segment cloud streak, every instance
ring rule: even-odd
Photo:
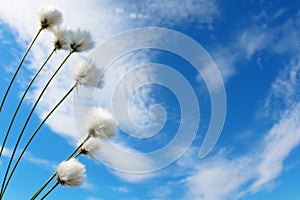
[[[273,126],[265,132],[264,139],[246,154],[239,156],[235,156],[228,152],[221,151],[216,155],[209,159],[203,160],[198,164],[194,161],[188,158],[184,158],[186,163],[180,161],[177,163],[180,167],[193,166],[192,171],[185,180],[188,190],[186,199],[213,200],[238,199],[246,195],[255,193],[264,189],[273,184],[276,179],[284,171],[284,162],[295,148],[299,146],[300,142],[300,113],[299,92],[296,88],[300,82],[299,64],[298,59],[293,58],[290,64],[283,69],[274,82],[271,88],[269,96],[267,97],[265,109],[270,109],[276,102],[277,106],[281,105],[279,115],[276,108],[271,110],[277,114]],[[196,156],[192,154],[188,156]]]
[[[213,200],[238,199],[244,196],[258,192],[273,184],[276,179],[284,170],[284,162],[294,148],[295,149],[300,143],[300,127],[299,123],[300,109],[300,103],[297,106],[290,109],[282,117],[266,134],[263,141],[258,146],[260,147],[252,150],[244,155],[236,157],[228,152],[221,151],[216,155],[209,159],[203,160],[199,163],[185,163],[185,165],[180,167],[192,166],[196,166],[191,169],[192,171],[185,180],[186,185],[189,189],[186,195],[186,199]],[[190,156],[196,156],[195,154]]]

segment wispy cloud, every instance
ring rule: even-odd
[[[173,190],[172,192],[172,188],[167,182],[165,185],[159,186],[155,188],[156,189],[151,191],[151,196],[152,196],[151,200],[155,200],[170,199],[168,198],[170,194],[172,194]]]
[[[47,169],[51,171],[55,171],[57,167],[58,166],[56,162],[49,160],[36,157],[35,155],[30,152],[26,152],[24,156],[24,159],[27,161],[40,166]],[[12,151],[11,149],[5,148],[4,148],[3,152],[3,156],[9,158],[10,158]],[[17,154],[18,156],[18,152],[17,150]]]
[[[266,115],[272,115],[276,118],[282,115],[286,108],[291,106],[300,100],[300,94],[298,90],[300,83],[299,77],[300,75],[300,56],[295,56],[289,63],[287,67],[280,71],[279,75],[276,79],[271,86],[271,90],[268,95],[265,103]]]
[[[248,27],[235,31],[238,33],[231,40],[231,44],[218,46],[209,49],[209,52],[217,65],[225,81],[225,83],[238,71],[241,61],[250,60],[257,56],[257,65],[260,67],[264,67],[261,62],[266,58],[260,57],[262,52],[267,52],[268,56],[289,54],[288,55],[295,56],[300,50],[299,44],[300,40],[299,21],[299,17],[300,13],[293,14],[293,17],[287,19],[280,24],[273,22],[286,11],[280,9],[276,12],[271,14],[264,11],[253,17],[255,19]]]
[[[127,193],[131,191],[128,187],[122,186],[118,186],[120,187],[113,187],[112,189],[117,192],[123,193]]]
[[[209,200],[238,199],[243,196],[250,193],[255,193],[268,187],[273,184],[276,179],[284,170],[284,162],[294,148],[296,148],[300,143],[300,126],[296,124],[299,120],[300,112],[300,105],[297,105],[297,107],[290,110],[285,114],[279,122],[274,124],[274,126],[267,132],[265,137],[259,146],[244,155],[237,157],[226,151],[225,152],[221,151],[216,155],[197,164],[193,163],[184,163],[189,166],[197,166],[190,169],[192,171],[185,180],[188,190],[186,198],[190,199]]]
[[[280,109],[280,113],[275,120],[273,126],[265,132],[264,139],[248,152],[243,155],[239,156],[232,155],[230,151],[221,151],[216,155],[208,159],[202,160],[198,164],[192,159],[188,158],[194,155],[189,153],[187,157],[183,157],[184,161],[178,161],[177,165],[184,169],[188,166],[196,166],[189,169],[192,171],[185,180],[188,188],[187,199],[220,200],[239,198],[250,193],[255,193],[268,187],[272,186],[277,177],[284,171],[284,162],[290,154],[300,143],[300,124],[299,126],[300,114],[299,92],[296,88],[300,81],[298,61],[293,58],[290,65],[286,66],[284,70],[280,73],[274,82],[270,91],[270,95],[267,98],[267,109],[275,103],[279,103],[280,108],[272,110],[278,114],[278,109]]]
[[[211,54],[212,58],[216,64],[220,72],[225,83],[233,76],[235,75],[236,69],[236,65],[240,58],[241,57],[239,53],[236,52],[234,48],[230,47],[221,46],[213,49],[210,54]]]
[[[274,54],[275,55],[286,53],[293,54],[300,50],[299,45],[297,45],[299,42],[300,31],[299,30],[299,17],[300,13],[298,12],[290,18],[286,20],[281,24],[274,25],[267,28],[266,24],[262,24],[262,25],[254,23],[247,29],[241,31],[238,41],[237,48],[249,59],[256,53],[258,53],[266,49],[270,55]],[[263,21],[266,23],[270,23],[271,18],[268,14],[268,20]]]
[[[300,128],[299,124],[300,116],[300,104],[295,105],[297,106],[292,106],[290,110],[287,110],[280,121],[274,125],[262,142],[263,150],[261,155],[261,159],[260,163],[256,166],[256,172],[258,173],[258,177],[256,181],[252,185],[250,188],[251,191],[256,191],[261,189],[266,184],[270,183],[282,173],[284,167],[283,164],[284,160],[288,157],[291,151],[300,144]]]
[[[56,162],[41,158],[39,158],[35,156],[31,153],[30,152],[26,152],[26,153],[24,157],[26,161],[27,159],[27,161],[40,166],[47,169],[51,171],[55,171],[58,165]]]
[[[102,200],[102,199],[94,197],[89,197],[85,200]]]
[[[217,7],[216,1],[199,0],[201,1],[193,0],[184,0],[180,2],[182,6],[178,6],[178,1],[163,1],[157,2],[149,0],[145,0],[142,5],[139,2],[125,1],[117,8],[118,13],[127,13],[129,17],[133,20],[139,20],[144,25],[146,22],[150,26],[156,25],[171,26],[175,24],[179,24],[187,20],[195,23],[201,26],[205,24],[211,26],[215,19],[219,14],[218,5]]]
[[[254,53],[260,51],[266,47],[267,47],[271,40],[270,34],[263,31],[256,30],[252,28],[248,30],[245,30],[241,35],[239,39],[239,44],[241,49],[243,49],[248,59],[252,57]]]
[[[246,183],[253,178],[253,166],[252,159],[246,156],[245,157],[230,159],[225,155],[220,154],[206,161],[198,167],[196,169],[194,173],[186,179],[186,183],[188,188],[187,197],[188,199],[211,200],[233,199],[237,193],[240,188]]]
[[[4,148],[2,154],[3,152],[3,156],[8,157],[10,156],[12,152],[11,151],[10,149]]]
[[[133,173],[136,171],[142,171],[146,169],[152,169],[154,165],[154,162],[146,156],[141,154],[136,150],[131,148],[127,145],[123,145],[119,143],[106,142],[102,142],[102,151],[96,157],[102,161],[106,165],[111,168],[113,173],[120,177],[123,180],[130,182],[138,182],[152,177],[156,174],[150,173]]]
[[[92,190],[96,188],[97,187],[93,184],[87,181],[85,181],[81,187],[82,188],[88,190]]]

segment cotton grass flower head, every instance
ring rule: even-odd
[[[70,47],[73,52],[80,52],[92,49],[94,46],[95,45],[90,32],[85,30],[77,29],[77,31],[71,31],[69,32],[70,38]]]
[[[57,50],[63,49],[64,50],[68,50],[70,49],[69,42],[68,33],[66,29],[64,28],[56,28],[53,30],[54,36],[52,43],[53,42],[54,49]]]
[[[112,137],[115,136],[116,129],[116,125],[110,112],[107,111],[102,108],[98,107],[99,108],[94,108],[90,110],[89,109],[87,120],[87,128],[89,136],[103,139],[107,139]]]
[[[98,138],[93,137],[89,137],[87,141],[84,143],[80,149],[80,153],[88,156],[92,158],[95,158],[95,154],[96,155],[99,153],[100,149],[101,145],[100,147],[100,142]]]
[[[40,24],[40,28],[43,29],[52,29],[57,26],[59,26],[62,22],[63,20],[61,11],[58,10],[58,9],[51,7],[45,7],[47,8],[42,8],[39,12],[38,17]]]
[[[60,184],[64,186],[66,185],[73,186],[78,186],[82,185],[86,177],[86,170],[84,165],[80,163],[77,159],[73,158],[69,159],[71,160],[61,162],[58,167],[57,170],[56,174],[56,178],[59,183]]]
[[[92,60],[84,60],[80,62],[79,62],[73,71],[73,77],[77,84],[89,87],[93,87],[102,88],[102,87],[104,83],[102,76],[103,70],[96,67]]]

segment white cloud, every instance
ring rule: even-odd
[[[248,153],[238,157],[230,154],[230,152],[220,153],[208,159],[202,160],[197,164],[188,162],[188,160],[185,160],[185,166],[180,167],[190,166],[194,166],[185,181],[188,188],[187,197],[189,199],[208,200],[215,200],[238,199],[247,194],[257,192],[264,189],[273,184],[276,179],[284,170],[284,162],[294,148],[295,149],[300,143],[300,127],[299,123],[300,109],[300,104],[299,104],[287,112],[278,123],[273,126],[267,133],[263,141],[259,146],[254,148]]]
[[[2,153],[1,157],[2,156],[7,157],[10,157],[11,153],[12,153],[11,150],[4,147]],[[0,147],[1,149],[1,145]]]
[[[0,39],[2,44],[2,40],[4,40],[5,39],[3,33],[2,29],[1,31],[0,29]],[[1,26],[1,22],[0,24]]]
[[[91,183],[87,181],[85,181],[82,186],[79,186],[82,188],[87,190],[91,190],[95,189],[96,186]]]
[[[165,185],[162,185],[155,188],[155,190],[151,191],[153,198],[150,199],[152,200],[167,199],[169,198],[167,198],[171,193],[172,195],[172,190],[170,186],[166,183]]]
[[[123,193],[127,193],[131,191],[128,187],[122,186],[118,186],[120,187],[113,187],[112,189],[117,192]]]
[[[54,5],[63,11],[64,17],[64,25],[73,29],[80,27],[91,31],[93,35],[98,42],[111,35],[132,28],[139,27],[145,24],[148,26],[150,21],[152,25],[161,25],[165,24],[172,25],[189,21],[195,21],[199,26],[202,24],[211,24],[218,14],[218,9],[214,1],[208,1],[204,0],[200,2],[193,0],[185,0],[182,6],[177,6],[177,2],[162,1],[156,4],[152,1],[148,1],[141,3],[136,3],[124,1],[117,3],[105,0],[101,1],[60,1],[56,0],[52,1],[40,2],[35,0],[31,0],[26,2],[18,2],[11,1],[3,3],[0,9],[0,18],[21,36],[20,41],[20,45],[25,40],[29,40],[35,33],[37,28],[36,11],[41,7],[45,5]],[[68,77],[70,68],[75,62],[75,58],[71,58],[67,65],[53,82],[45,94],[38,107],[38,114],[43,117],[72,84],[72,80]],[[55,113],[55,117],[51,117],[47,123],[51,129],[65,136],[75,136],[74,124],[71,113],[72,109],[72,105],[71,100],[67,100]],[[31,53],[29,69],[36,69],[43,61],[52,48],[48,47],[51,43],[50,34],[43,32],[41,36],[38,40]],[[132,106],[130,110],[136,114],[136,119],[143,119],[142,123],[149,120],[148,116],[140,110],[147,110],[145,101],[151,100],[149,93],[143,90],[136,94],[137,104]],[[29,98],[32,104],[42,88],[45,82],[54,70],[52,67],[47,67],[35,84],[35,90],[32,91]],[[60,56],[55,56],[50,62],[51,66],[57,66],[63,57],[63,53],[59,53]],[[140,60],[126,60],[127,66],[141,64]],[[114,74],[109,74],[106,78],[110,80],[120,76],[114,70]],[[145,77],[149,76],[152,72],[144,72]],[[125,73],[132,68],[122,68]],[[131,90],[130,85],[125,89]],[[73,13],[80,11],[79,15]]]
[[[238,189],[251,179],[253,176],[253,170],[250,169],[253,168],[253,164],[251,158],[245,157],[232,159],[224,158],[224,155],[219,155],[207,161],[197,167],[195,173],[187,178],[186,180],[188,188],[189,188],[187,196],[189,199],[206,200],[211,200],[232,199],[234,198]]]
[[[280,102],[281,110],[272,127],[266,132],[263,140],[247,153],[240,156],[231,155],[231,153],[221,151],[216,155],[210,158],[196,162],[190,157],[196,157],[196,149],[191,149],[188,155],[181,158],[177,163],[180,168],[184,171],[189,171],[188,176],[185,180],[188,188],[187,199],[215,200],[238,199],[249,193],[254,193],[273,185],[275,180],[284,171],[284,162],[295,148],[299,146],[300,142],[300,126],[298,122],[300,121],[300,109],[298,85],[300,81],[299,74],[298,59],[292,59],[291,65],[286,66],[284,70],[280,73],[274,82],[269,95],[275,95],[276,98],[267,97],[267,102],[268,106],[272,106],[274,102]],[[273,112],[278,112],[277,109],[273,109]]]
[[[241,56],[237,53],[231,48],[227,48],[223,46],[222,46],[211,51],[211,56],[214,61],[216,64],[220,72],[225,83],[227,82],[229,78],[233,76],[235,73],[235,67],[236,63],[240,57]]]
[[[222,77],[225,82],[226,83],[230,77],[234,75],[237,69],[237,65],[240,60],[249,59],[253,58],[255,54],[267,50],[269,55],[283,54],[285,53],[296,54],[300,49],[298,44],[300,36],[299,25],[299,18],[300,12],[295,17],[285,21],[285,22],[276,26],[272,26],[268,28],[264,26],[260,26],[256,24],[251,24],[248,28],[240,30],[238,35],[233,39],[232,44],[224,46],[218,46],[213,48],[208,51],[216,64],[222,75]],[[282,14],[285,10],[280,10],[273,16],[269,16],[266,12],[262,11],[257,17],[254,17],[254,19],[263,17],[266,22],[274,20]],[[260,67],[262,67],[261,60],[265,58],[259,57],[257,62]]]
[[[250,188],[251,191],[255,191],[261,189],[265,184],[269,183],[273,180],[280,175],[283,169],[283,162],[288,156],[292,150],[300,144],[300,127],[299,123],[300,119],[300,104],[298,104],[294,107],[293,107],[285,113],[280,121],[272,127],[273,128],[269,131],[262,144],[264,147],[261,156],[261,161],[257,167],[258,178],[252,185]]]
[[[133,173],[136,171],[142,171],[146,169],[152,169],[154,165],[153,161],[147,157],[142,155],[143,154],[138,154],[139,152],[133,149],[128,147],[128,145],[123,145],[119,143],[115,143],[107,141],[108,142],[104,141],[101,143],[102,151],[95,157],[107,166],[112,169],[112,172],[117,175],[122,179],[129,182],[139,182],[154,176],[154,173]]]
[[[186,21],[193,21],[199,25],[206,24],[211,25],[219,12],[215,1],[200,0],[200,2],[196,0],[184,0],[184,2],[180,1],[181,6],[178,6],[178,1],[164,1],[156,2],[149,0],[142,2],[123,1],[116,3],[107,0],[97,1],[91,1],[87,2],[83,0],[75,1],[68,1],[50,0],[41,2],[36,0],[30,0],[25,2],[11,1],[3,3],[0,9],[0,16],[3,21],[19,32],[21,37],[28,39],[33,35],[36,29],[35,24],[37,25],[36,18],[36,13],[39,8],[46,5],[52,5],[57,7],[63,11],[64,15],[64,21],[67,26],[72,28],[76,28],[79,26],[83,28],[87,28],[92,31],[97,39],[103,39],[103,37],[107,36],[130,27],[138,26],[147,24],[149,26],[165,25],[167,24],[171,26],[178,23],[182,23]],[[80,16],[73,13],[78,11],[80,11]],[[135,21],[139,19],[139,23]]]
[[[128,13],[129,17],[134,20],[143,20],[141,21],[144,25],[146,21],[149,26],[158,25],[163,25],[172,26],[173,24],[177,24],[187,20],[191,22],[194,22],[201,26],[202,24],[206,24],[211,25],[219,13],[218,8],[215,1],[200,0],[184,0],[180,1],[180,6],[178,6],[179,1],[171,1],[163,0],[158,2],[150,0],[145,0],[142,4],[130,1],[122,1],[125,2],[121,4],[122,8],[119,8],[119,13]]]
[[[39,158],[35,156],[30,152],[26,152],[24,155],[24,159],[27,161],[40,166],[50,170],[51,171],[55,171],[57,167],[57,163],[56,163],[52,161],[40,158]],[[6,148],[4,148],[2,156],[9,158],[10,158],[12,151],[10,149]],[[16,155],[18,155],[17,153]],[[0,164],[1,166],[1,162]]]
[[[298,89],[300,85],[300,57],[295,57],[295,58],[291,60],[287,67],[280,71],[279,75],[276,79],[271,86],[271,90],[269,93],[265,102],[266,113],[272,115],[276,118],[278,118],[286,108],[291,106],[295,102],[299,102],[300,98],[300,94],[298,91]]]
[[[254,54],[264,50],[268,50],[269,55],[276,54],[280,54],[287,53],[294,54],[300,50],[298,43],[299,43],[300,30],[299,32],[299,17],[300,13],[299,13],[287,20],[283,23],[275,26],[271,26],[267,28],[265,24],[261,26],[255,24],[251,25],[248,29],[242,30],[238,39],[238,43],[237,43],[235,48],[243,55],[247,58],[251,58]],[[269,16],[265,14],[268,18],[267,23],[275,19],[274,16]],[[280,11],[277,13],[278,17],[281,13]]]
[[[103,199],[93,197],[89,197],[85,200],[101,200]]]
[[[269,43],[271,39],[271,38],[269,34],[262,31],[251,29],[249,30],[247,30],[242,33],[239,39],[239,44],[241,47],[239,48],[244,49],[244,50],[246,54],[246,58],[250,59],[253,55],[255,53],[265,48]]]
[[[35,156],[31,153],[30,152],[26,152],[24,156],[25,160],[26,160],[34,164],[38,165],[47,169],[52,172],[53,171],[55,171],[58,165],[56,165],[58,164],[52,161],[40,158],[39,158]]]

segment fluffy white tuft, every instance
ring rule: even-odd
[[[68,33],[65,28],[55,28],[53,31],[54,34],[53,45],[55,49],[56,50],[61,50],[59,49],[68,50],[70,49],[68,34]]]
[[[89,87],[93,87],[102,88],[102,87],[104,83],[102,76],[103,70],[99,68],[98,68],[93,64],[91,60],[84,60],[80,62],[79,62],[77,66],[74,68],[73,73],[73,77],[77,84]]]
[[[116,125],[110,112],[107,111],[99,107],[100,108],[95,108],[91,109],[88,113],[87,122],[87,128],[89,136],[105,139],[109,138],[115,135],[116,129]]]
[[[65,185],[74,186],[78,186],[82,185],[86,177],[86,170],[84,165],[80,163],[77,159],[73,158],[69,159],[71,160],[61,162],[58,167],[56,174],[56,178],[59,183],[64,186]]]
[[[71,31],[69,32],[70,38],[70,46],[73,52],[80,52],[92,49],[93,47],[94,49],[95,44],[89,31],[77,29],[77,31]]]
[[[99,153],[100,149],[100,143],[99,139],[94,137],[90,137],[82,146],[80,150],[81,153],[85,155],[92,157],[90,158],[95,158],[95,154],[96,155]]]
[[[51,7],[45,7],[47,8],[42,8],[39,12],[38,17],[40,24],[40,28],[43,29],[52,29],[57,26],[58,26],[62,23],[63,19],[61,11],[58,10],[58,9]]]

